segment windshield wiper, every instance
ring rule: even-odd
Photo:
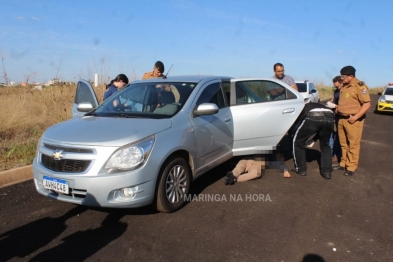
[[[95,113],[91,112],[87,113],[83,116],[99,116]]]
[[[138,117],[133,115],[123,114],[119,114],[119,117],[130,118],[140,118]]]

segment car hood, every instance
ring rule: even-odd
[[[43,140],[50,141],[59,144],[73,144],[95,146],[112,146],[117,147],[134,142],[172,127],[172,123],[171,119],[148,119],[126,118],[98,117],[92,116],[87,117],[75,118],[55,125],[46,130],[43,136]]]
[[[393,101],[393,95],[384,95],[384,99],[389,101]]]

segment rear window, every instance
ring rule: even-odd
[[[298,91],[301,92],[307,92],[307,84],[305,83],[296,83],[297,87],[298,87]]]

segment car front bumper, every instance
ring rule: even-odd
[[[33,163],[33,173],[36,190],[41,194],[58,200],[72,203],[82,205],[97,207],[126,208],[131,208],[144,206],[152,203],[155,195],[155,187],[158,170],[153,169],[155,165],[145,165],[135,170],[109,175],[90,176],[74,174],[73,175],[56,173],[41,166],[35,160]],[[67,181],[69,188],[69,194],[65,195],[43,187],[43,176],[65,180]],[[128,188],[134,192],[134,196],[130,197],[125,197],[121,189]]]
[[[389,103],[382,102],[378,102],[377,107],[377,111],[393,112],[393,104]]]

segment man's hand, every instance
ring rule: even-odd
[[[335,109],[336,108],[336,104],[333,103],[329,101],[326,103],[326,106],[332,109]]]
[[[353,115],[350,115],[350,119],[349,117],[348,122],[352,124],[356,122],[357,118]]]

